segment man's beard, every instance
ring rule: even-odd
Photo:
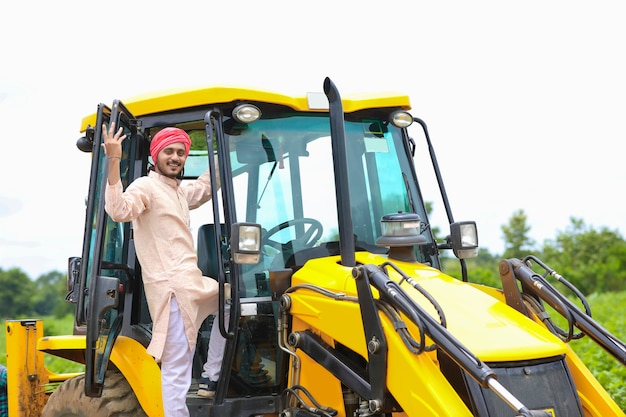
[[[158,163],[157,165],[159,169],[159,173],[169,178],[176,179],[180,178],[183,170],[184,169],[184,165],[183,164],[179,164],[178,166],[173,165],[169,165],[166,161],[165,163]],[[175,168],[173,167],[181,168],[175,172],[172,172],[170,168]]]

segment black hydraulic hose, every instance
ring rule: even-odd
[[[574,328],[576,321],[570,309],[562,298],[558,296],[556,291],[552,291],[551,285],[544,280],[542,276],[538,274],[518,259],[511,259],[511,264],[513,268],[515,275],[522,284],[523,288],[538,296],[552,307],[567,320],[569,328],[564,340],[567,342],[573,338]]]
[[[549,314],[546,313],[544,308],[540,301],[536,297],[531,294],[522,294],[523,301],[528,305],[530,309],[534,311],[537,316],[551,332],[559,336],[566,343],[572,339],[579,339],[585,335],[582,333],[573,334],[573,329],[568,333],[563,330],[555,324]]]
[[[554,307],[559,313],[562,308],[568,313],[564,316],[568,322],[568,330],[567,333],[552,323],[556,332],[563,336],[566,343],[574,339],[579,339],[584,335],[581,333],[574,333],[574,329],[576,326],[576,320],[571,311],[571,303],[555,288],[542,276],[538,275],[533,276],[537,285],[545,291],[547,296],[555,300],[554,302],[558,303],[558,309],[556,305]]]
[[[409,331],[407,327],[402,320],[398,312],[394,309],[392,305],[379,299],[376,304],[379,310],[384,313],[393,324],[394,328],[404,343],[411,352],[415,354],[420,354],[426,351],[433,351],[436,349],[436,345],[426,345],[425,335],[423,331],[421,331],[421,322],[415,323],[419,331],[419,338],[418,342]]]
[[[290,396],[295,399],[299,406],[310,413],[326,417],[331,417],[337,415],[337,411],[329,407],[321,405],[306,388],[300,385],[295,385],[286,389],[283,393],[286,397]],[[304,393],[308,401],[314,405],[310,405],[301,397],[300,392]],[[288,404],[289,400],[285,403]]]
[[[342,265],[351,267],[356,266],[355,251],[355,247],[349,189],[348,169],[343,107],[339,93],[334,83],[329,78],[325,78],[323,88],[329,102],[329,110],[331,141],[333,157],[333,163],[335,178],[335,186],[338,216],[338,225],[340,241],[340,252]]]
[[[407,347],[414,353],[419,354],[425,351],[430,351],[434,350],[434,346],[426,346],[424,333],[420,331],[419,338],[419,342],[415,341],[402,321],[397,313],[390,304],[377,298],[376,302],[377,308],[385,314],[394,325],[394,327]],[[301,289],[307,289],[338,301],[346,301],[358,303],[358,297],[348,296],[343,293],[336,293],[314,285],[308,284],[299,284],[286,289],[285,294],[291,293]],[[416,326],[421,329],[421,322],[415,322]]]
[[[447,327],[447,324],[444,312],[440,305],[433,296],[429,293],[415,280],[409,276],[394,264],[390,262],[384,262],[380,267],[384,268],[388,266],[395,270],[399,274],[402,276],[402,280],[400,282],[401,285],[403,281],[405,281],[419,292],[430,302],[437,312],[440,319],[440,323],[443,327]]]
[[[588,336],[615,358],[624,365],[626,365],[626,344],[613,335],[561,294],[547,281],[519,259],[510,259],[514,269],[516,278],[519,280],[531,291],[562,314],[562,308],[566,309],[566,317],[571,317],[575,326]]]
[[[577,297],[582,303],[585,308],[586,314],[591,317],[591,308],[583,294],[573,285],[563,277],[535,256],[530,255],[523,259],[524,264],[529,260],[534,262],[541,266],[545,270],[547,274],[552,276],[564,285],[577,296]],[[561,298],[565,298],[560,293],[556,294]]]

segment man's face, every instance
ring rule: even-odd
[[[175,178],[179,175],[183,168],[187,157],[184,144],[179,142],[177,143],[173,143],[162,149],[157,156],[155,167],[156,172],[171,178]]]

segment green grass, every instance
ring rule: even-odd
[[[570,342],[571,346],[585,364],[622,409],[626,411],[626,374],[626,367],[597,345],[588,336],[584,338]],[[592,317],[607,330],[622,341],[626,341],[626,291],[617,293],[607,293],[591,296],[587,298],[591,308]]]

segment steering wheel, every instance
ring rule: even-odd
[[[300,218],[286,221],[275,226],[265,232],[262,238],[262,246],[268,245],[281,251],[290,250],[292,253],[302,249],[313,247],[317,241],[321,238],[323,231],[323,226],[319,221],[311,218]],[[286,243],[282,243],[269,238],[282,230],[291,227],[297,227],[302,226],[305,230],[303,234]]]

